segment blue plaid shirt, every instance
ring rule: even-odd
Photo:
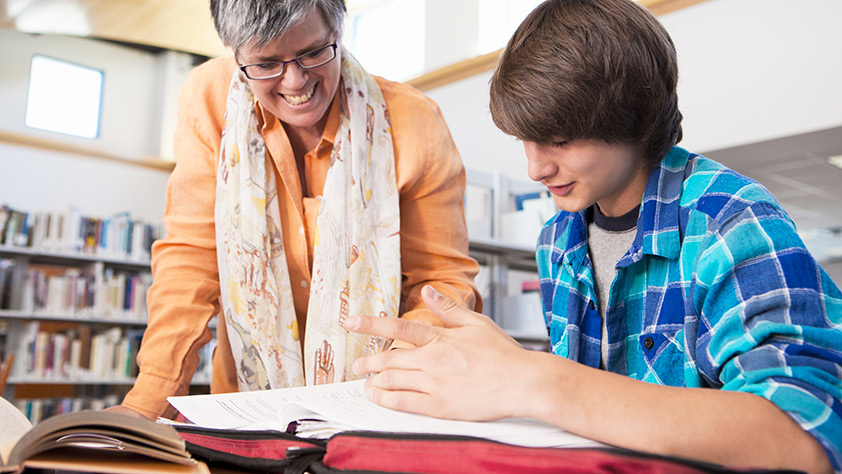
[[[611,286],[606,313],[608,341],[607,370],[652,383],[674,386],[707,387],[754,393],[775,403],[824,446],[837,473],[842,469],[842,294],[805,248],[791,220],[765,188],[711,160],[675,147],[649,175],[639,216],[634,244],[616,265],[617,274]],[[544,226],[538,241],[537,258],[545,316],[550,335],[552,352],[592,367],[600,367],[601,324],[593,270],[587,247],[587,210],[579,213],[560,212]]]

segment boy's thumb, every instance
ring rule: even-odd
[[[426,285],[422,290],[422,297],[428,308],[448,326],[454,327],[466,325],[470,321],[470,312],[465,308],[457,304],[457,303],[441,294],[430,285]]]

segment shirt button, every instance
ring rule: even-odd
[[[652,349],[654,345],[654,341],[652,337],[645,337],[643,346],[644,344],[645,349],[650,350]]]
[[[302,225],[299,229],[299,233],[300,235],[304,235],[305,234],[305,230],[303,226]]]
[[[589,306],[590,310],[594,310],[595,309],[595,305],[593,301],[591,301],[593,300],[589,301]]]
[[[300,282],[300,286],[303,288],[307,288],[309,284],[309,282],[305,280],[303,280]]]

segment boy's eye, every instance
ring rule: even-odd
[[[566,140],[555,140],[550,142],[550,146],[558,148],[566,146],[569,142]]]

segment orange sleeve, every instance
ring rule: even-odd
[[[396,175],[400,196],[402,283],[402,317],[437,325],[443,323],[427,309],[421,298],[420,292],[424,285],[431,284],[442,294],[470,309],[482,311],[481,297],[472,282],[479,269],[476,261],[468,256],[468,238],[464,212],[465,172],[461,159],[440,110],[435,102],[411,87],[378,78],[390,114],[396,163]]]
[[[138,357],[140,372],[134,386],[124,399],[122,404],[151,418],[171,414],[172,410],[167,401],[166,396],[187,394],[190,381],[197,366],[199,349],[212,339],[212,332],[207,326],[212,316],[219,313],[219,289],[214,220],[216,176],[222,123],[228,86],[234,65],[232,58],[210,61],[195,69],[180,93],[178,108],[179,114],[174,143],[176,165],[168,181],[164,222],[166,236],[154,244],[152,261],[153,283],[147,295],[149,320]]]

